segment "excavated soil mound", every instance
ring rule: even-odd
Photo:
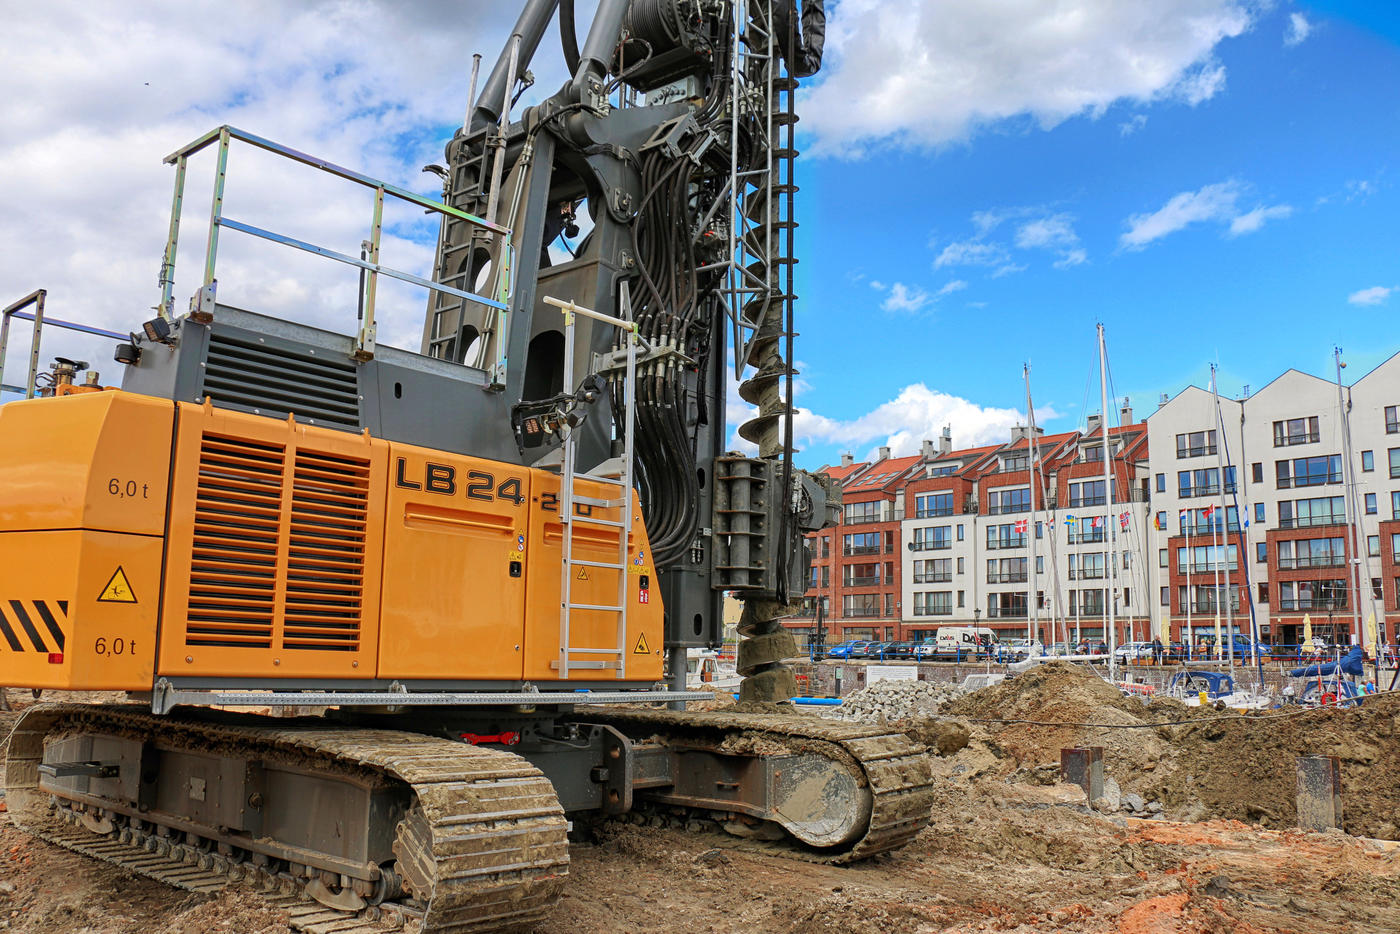
[[[946,711],[981,727],[1005,755],[998,770],[1001,775],[1045,773],[1057,762],[1062,747],[1096,745],[1105,747],[1105,773],[1128,791],[1164,805],[1168,816],[1178,819],[1230,818],[1276,828],[1296,825],[1296,756],[1335,755],[1342,761],[1344,828],[1352,834],[1390,839],[1400,836],[1400,721],[1400,697],[1373,698],[1359,709],[1320,709],[1286,708],[1243,715],[1191,707],[1166,699],[1146,703],[1123,694],[1089,670],[1067,663],[1051,663],[954,701]],[[1038,721],[1033,723],[1003,723],[996,720]]]

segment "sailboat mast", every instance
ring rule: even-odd
[[[1036,544],[1033,525],[1035,521],[1036,502],[1035,491],[1035,462],[1038,446],[1036,442],[1029,378],[1029,363],[1022,365],[1026,396],[1029,456],[1028,461],[1029,499],[1030,512],[1027,522],[1027,532],[1029,544],[1029,555],[1027,567],[1027,644],[1028,658],[1032,655],[1035,638],[1036,606],[1035,598],[1036,578]]]
[[[1109,520],[1112,515],[1114,495],[1111,452],[1109,442],[1109,417],[1106,369],[1106,349],[1104,328],[1101,323],[1097,325],[1101,382],[1102,430],[1106,514],[1104,534],[1108,544],[1108,565],[1105,583],[1106,587],[1107,637],[1110,679],[1115,681],[1117,676],[1116,659],[1116,624],[1115,619],[1116,585],[1116,541]]]
[[[1219,416],[1220,410],[1216,366],[1211,364],[1212,393],[1221,435],[1217,441],[1217,468],[1219,483],[1219,508],[1221,515],[1221,550],[1215,554],[1215,563],[1217,568],[1223,567],[1225,589],[1224,606],[1226,625],[1226,645],[1230,668],[1234,667],[1234,628],[1231,604],[1231,586],[1228,553],[1229,542],[1228,515],[1225,496],[1226,486],[1226,463],[1224,457],[1223,425]],[[1219,592],[1217,588],[1217,648],[1219,644],[1220,632],[1219,623]]]
[[[1357,643],[1364,644],[1365,638],[1361,630],[1359,610],[1362,592],[1361,588],[1360,567],[1363,542],[1359,527],[1359,517],[1354,500],[1354,483],[1351,465],[1349,411],[1344,401],[1341,371],[1345,365],[1342,361],[1340,347],[1334,347],[1339,411],[1342,423],[1342,475],[1344,494],[1344,518],[1347,525],[1351,548],[1349,583],[1353,588],[1354,597],[1350,601],[1353,618],[1352,634]]]

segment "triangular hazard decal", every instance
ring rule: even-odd
[[[132,604],[136,604],[138,601],[124,572],[123,568],[119,566],[103,589],[96,602],[106,602]]]
[[[590,579],[588,572],[586,567],[580,567],[576,579],[582,581],[586,581]]]
[[[632,654],[650,654],[649,648],[646,639],[645,634],[640,633]]]

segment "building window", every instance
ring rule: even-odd
[[[1266,503],[1256,503],[1254,507],[1254,521],[1259,524],[1262,524],[1266,522]]]
[[[1279,581],[1279,597],[1278,610],[1286,612],[1331,610],[1329,611],[1345,610],[1349,608],[1347,582],[1344,578],[1306,581]]]
[[[1100,480],[1081,482],[1073,482],[1069,484],[1069,507],[1073,508],[1105,505],[1105,480]]]
[[[1043,538],[1043,522],[1039,520],[1035,522],[1035,536],[1038,540]]]
[[[956,535],[957,541],[964,541],[964,525],[960,523],[956,527]]]
[[[1159,511],[1155,517],[1155,528],[1159,530],[1166,530],[1167,526],[1167,515],[1165,511]]]
[[[1077,522],[1069,525],[1068,544],[1101,543],[1105,541],[1105,527],[1106,523],[1102,517],[1080,517]]]
[[[1400,491],[1393,491],[1391,495],[1392,499],[1392,519],[1400,519]]]
[[[849,534],[843,536],[843,556],[852,556],[878,554],[880,549],[880,534],[876,532]]]
[[[1387,434],[1400,433],[1400,406],[1389,406],[1384,409],[1386,432]]]
[[[950,526],[936,526],[938,527],[914,528],[913,543],[913,551],[940,550],[951,548]]]
[[[1006,558],[1002,559],[987,559],[986,583],[991,584],[1025,583],[1027,579],[1027,562],[1025,558]]]
[[[964,573],[964,557],[957,557],[957,573],[960,575]]]
[[[1209,430],[1176,435],[1177,449],[1177,458],[1183,458],[1217,454],[1217,439],[1215,430]]]
[[[1026,593],[998,593],[987,595],[987,615],[988,619],[1007,618],[1025,618],[1027,614]]]
[[[1040,555],[1036,555],[1036,574],[1044,574],[1044,556]]]
[[[1276,462],[1277,488],[1281,489],[1341,483],[1341,455],[1325,455]],[[1400,463],[1393,458],[1391,463]]]
[[[1283,541],[1277,542],[1278,554],[1278,565],[1281,570],[1305,569],[1315,567],[1343,567],[1345,563],[1345,546],[1343,537],[1324,538]]]
[[[1000,515],[1026,512],[1030,510],[1030,487],[989,491],[988,497],[988,515]]]
[[[1156,491],[1163,494],[1166,490],[1166,475],[1163,473],[1156,473]]]
[[[1400,533],[1393,533],[1391,536],[1392,562],[1400,565]]]
[[[831,573],[831,567],[828,565],[821,567],[821,588],[829,588],[831,585],[830,577]]]
[[[881,566],[877,563],[869,564],[851,564],[843,566],[843,587],[859,587],[878,586],[882,583]]]
[[[1164,548],[1159,549],[1159,567],[1164,568],[1168,567],[1168,558],[1169,554],[1168,549]]]
[[[939,559],[915,560],[913,566],[913,583],[917,584],[930,583],[942,583],[951,582],[952,576],[952,561],[948,557]]]
[[[1388,449],[1389,469],[1389,475],[1391,479],[1400,478],[1400,448]]]
[[[928,470],[927,476],[931,478],[949,476],[953,475],[958,467],[951,465],[939,465],[931,466]]]
[[[1380,578],[1371,578],[1372,588],[1372,595],[1373,599],[1379,600],[1383,599],[1382,583]]]
[[[844,505],[844,524],[851,525],[878,522],[882,519],[881,501],[876,501],[859,503],[848,503]]]
[[[998,525],[991,525],[987,527],[987,539],[986,546],[988,550],[992,550],[1025,547],[1027,537],[1024,531],[1016,532],[1017,522]]]
[[[1268,589],[1268,582],[1259,582],[1257,586],[1257,603],[1266,604],[1269,602]]]
[[[953,494],[949,492],[926,494],[916,496],[916,518],[924,518],[950,516],[953,514]]]
[[[866,619],[879,617],[881,613],[881,594],[876,594],[843,594],[842,614],[843,618],[852,619]]]
[[[822,536],[821,541],[821,558],[830,558],[831,542],[831,536]]]
[[[1377,497],[1375,493],[1367,493],[1365,496],[1365,512],[1368,516],[1377,514]]]
[[[1378,557],[1380,553],[1380,535],[1369,535],[1367,538],[1367,544],[1368,556],[1373,557]]]
[[[965,607],[965,591],[959,590],[957,593],[957,606],[961,608]]]
[[[1317,416],[1273,422],[1274,447],[1290,446],[1307,443],[1315,443],[1320,440],[1319,419]]]
[[[1003,458],[1002,463],[1002,471],[1006,472],[1027,471],[1029,468],[1029,454],[1015,454]]]
[[[1226,570],[1234,571],[1238,570],[1237,545],[1228,545],[1228,552],[1225,547],[1214,545],[1194,545],[1190,549],[1182,548],[1177,551],[1177,570],[1179,574],[1206,574]]]
[[[1209,516],[1205,508],[1183,510],[1180,516],[1182,532],[1187,535],[1213,535],[1223,527],[1232,533],[1239,530],[1238,516],[1236,507],[1231,506],[1226,509],[1227,522],[1221,523],[1219,507],[1212,507]]]
[[[952,592],[932,592],[930,593],[914,593],[913,615],[917,617],[924,616],[938,616],[951,615],[952,607]]]
[[[1370,472],[1374,470],[1374,460],[1373,451],[1365,450],[1361,452],[1362,471],[1366,472]]]
[[[1103,579],[1105,575],[1105,555],[1101,553],[1090,553],[1086,554],[1069,556],[1069,572],[1068,576],[1070,580],[1083,579]]]
[[[1178,472],[1179,497],[1186,498],[1221,494],[1219,468],[1207,468]],[[1226,483],[1224,492],[1235,493],[1235,467],[1226,467],[1225,472]]]
[[[1289,501],[1282,501],[1278,504],[1279,514],[1279,525],[1280,529],[1303,528],[1341,524],[1345,523],[1344,497],[1337,496]],[[1396,505],[1400,505],[1400,499],[1396,499]]]
[[[1266,563],[1268,559],[1267,553],[1268,547],[1266,542],[1261,542],[1256,544],[1256,561],[1260,563]]]
[[[1263,484],[1263,464],[1257,462],[1252,464],[1252,482],[1254,483]]]
[[[895,613],[894,597],[893,593],[886,593],[884,600],[884,615],[887,617],[893,617]],[[892,636],[892,631],[890,631],[887,638]]]
[[[1170,605],[1170,589],[1167,585],[1160,588],[1160,595],[1159,600],[1161,606],[1166,607]]]

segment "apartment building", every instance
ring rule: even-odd
[[[1249,632],[1254,624],[1265,638],[1286,644],[1300,641],[1305,616],[1316,634],[1343,645],[1360,639],[1359,622],[1374,614],[1383,638],[1393,641],[1400,624],[1400,375],[1400,357],[1396,355],[1340,392],[1336,382],[1291,369],[1243,400],[1220,399],[1218,411],[1212,394],[1194,386],[1166,401],[1147,419],[1152,459],[1155,548],[1163,579],[1153,608],[1155,622],[1174,639],[1195,639],[1221,631]]]

